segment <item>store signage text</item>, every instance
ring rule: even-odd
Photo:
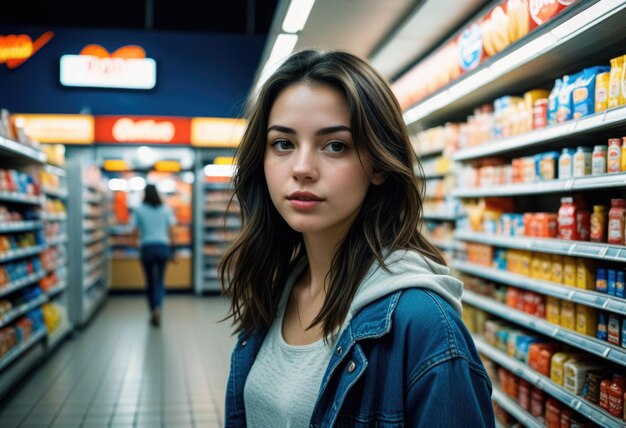
[[[191,120],[186,118],[148,117],[132,117],[100,116],[96,118],[96,133],[95,137],[97,142],[112,143],[141,144],[145,143],[160,144],[189,144],[190,134]]]
[[[237,147],[240,143],[246,128],[246,121],[243,119],[227,118],[193,118],[191,121],[191,143],[193,146],[206,147]]]
[[[54,33],[49,31],[43,34],[33,41],[30,36],[25,34],[15,35],[0,35],[0,63],[5,63],[8,68],[13,69],[18,67],[30,58],[53,38]]]
[[[107,50],[98,45],[88,45],[81,51],[80,55],[65,55],[61,57],[60,66],[60,81],[64,86],[81,87],[91,87],[137,89],[147,90],[156,87],[156,63],[154,59],[145,57],[145,51],[140,46],[125,46],[110,54]]]
[[[44,143],[85,144],[89,144],[93,143],[94,137],[94,117],[90,115],[86,115],[58,114],[54,115],[42,114],[15,114],[11,116],[15,120],[21,119],[24,123],[24,127],[30,137],[37,141]]]

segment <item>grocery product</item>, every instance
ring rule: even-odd
[[[616,295],[616,271],[613,269],[608,269],[607,272],[607,294],[614,296]]]
[[[626,137],[622,137],[621,160],[620,169],[621,173],[626,171]]]
[[[595,337],[597,332],[597,310],[593,308],[584,305],[578,304],[576,307],[576,331],[579,333]]]
[[[552,266],[551,281],[557,283],[563,283],[563,255],[552,255],[551,258],[552,262]]]
[[[588,371],[586,375],[585,382],[583,386],[581,393],[584,399],[594,404],[598,404],[600,399],[601,383],[603,380],[605,375],[599,371]],[[610,385],[606,385],[607,388]]]
[[[607,163],[607,173],[619,173],[621,170],[621,139],[617,138],[613,138],[608,140]]]
[[[623,396],[625,387],[624,383],[625,381],[623,375],[615,374],[612,382],[609,388],[608,395],[608,409],[610,414],[616,417],[623,417],[624,400]]]
[[[562,386],[564,379],[564,363],[569,360],[573,358],[573,356],[566,352],[556,352],[552,357],[550,373],[550,379],[557,384]]]
[[[558,177],[560,179],[568,179],[573,177],[573,161],[574,151],[568,148],[564,148],[559,158]]]
[[[572,91],[572,117],[575,119],[593,114],[595,107],[595,91],[596,77],[598,73],[610,72],[610,67],[602,66],[596,66],[584,69],[579,75],[579,77],[575,82]]]
[[[573,158],[573,177],[581,177],[591,175],[591,150],[587,147],[579,146],[576,151]]]
[[[612,344],[619,345],[621,341],[620,338],[621,329],[620,328],[620,322],[618,316],[615,314],[609,313],[607,321],[607,335],[608,333],[607,341]]]
[[[545,416],[546,428],[560,428],[561,415],[562,407],[560,403],[556,399],[552,398],[548,398],[545,405],[546,411]]]
[[[596,291],[604,293],[608,293],[607,274],[607,270],[604,268],[598,268],[596,271]]]
[[[622,269],[617,271],[616,279],[616,283],[615,287],[616,291],[616,297],[623,298],[625,297],[625,273]]]
[[[561,206],[558,212],[558,235],[560,239],[569,240],[578,240],[577,221],[577,208],[572,197],[563,197],[561,200]]]
[[[579,77],[577,73],[576,75],[567,75],[563,76],[563,82],[562,86],[559,91],[557,112],[556,119],[557,123],[562,123],[567,121],[572,118],[571,102],[571,94],[575,80]]]
[[[608,104],[608,108],[612,108],[619,105],[622,94],[621,84],[621,80],[623,76],[624,64],[624,56],[620,56],[610,60],[611,67],[610,71],[609,94]]]
[[[607,173],[607,155],[608,147],[605,145],[597,145],[593,147],[592,158],[592,162],[591,175],[599,175]]]
[[[596,288],[594,272],[595,272],[595,264],[593,260],[589,259],[582,258],[578,258],[576,261],[576,287],[579,288],[589,290],[593,290]]]
[[[551,323],[558,325],[560,324],[560,307],[561,303],[560,299],[551,296],[547,296],[546,301],[546,307],[547,305],[546,314],[546,320]]]
[[[576,287],[577,275],[576,269],[577,267],[575,257],[565,256],[563,266],[563,281],[564,285],[570,286],[572,287]]]
[[[593,213],[591,214],[590,225],[590,240],[593,242],[606,242],[607,211],[607,207],[602,205],[593,205]]]
[[[538,129],[546,127],[548,124],[548,106],[549,102],[547,98],[541,98],[536,100],[533,104],[532,109],[532,129]]]
[[[608,337],[608,324],[607,316],[605,312],[600,311],[598,314],[598,321],[597,332],[596,337],[601,340],[606,341]]]
[[[561,301],[560,325],[563,327],[572,330],[576,330],[576,305],[574,302],[566,301]]]
[[[626,103],[626,55],[624,55],[620,58],[622,59],[621,64],[622,62],[622,72],[620,82],[620,99],[619,104],[621,105],[625,105]]]
[[[595,104],[594,108],[595,112],[600,112],[605,110],[608,108],[609,90],[610,76],[610,72],[602,72],[597,74],[596,79],[595,100]]]
[[[560,91],[563,86],[563,79],[556,79],[553,88],[550,93],[548,97],[547,119],[548,125],[553,125],[557,123],[557,113],[558,109],[559,95]]]
[[[611,199],[611,208],[608,215],[608,221],[607,242],[610,244],[622,245],[624,241],[624,225],[626,209],[626,200],[622,199]]]
[[[569,360],[564,363],[564,384],[563,382],[564,389],[577,395],[581,394],[587,372],[602,369],[602,366],[592,361],[587,361]]]

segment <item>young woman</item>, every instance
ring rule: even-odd
[[[131,224],[139,232],[141,260],[146,279],[146,288],[151,317],[152,325],[159,327],[164,291],[164,277],[167,261],[174,258],[174,253],[171,244],[171,227],[177,222],[170,207],[163,204],[155,184],[148,184],[144,191],[144,201],[135,211],[131,219]]]
[[[243,230],[226,255],[219,270],[231,303],[230,314],[240,335],[233,352],[226,401],[226,426],[275,427],[388,426],[471,427],[494,426],[490,382],[471,339],[460,318],[462,283],[451,277],[439,252],[418,232],[422,211],[422,181],[413,174],[416,161],[398,103],[383,78],[364,61],[348,53],[307,51],[292,55],[264,85],[249,106],[248,125],[238,153],[238,169],[233,181],[243,216]]]

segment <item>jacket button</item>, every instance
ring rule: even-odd
[[[336,353],[338,354],[336,355],[341,355],[343,350],[341,346],[340,345],[337,349]]]
[[[245,340],[241,342],[241,347],[245,347],[247,344],[247,340]]]
[[[355,370],[356,366],[357,365],[353,362],[355,361],[350,361],[349,365],[348,366],[348,372],[351,373]]]

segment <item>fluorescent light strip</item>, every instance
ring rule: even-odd
[[[626,5],[626,1],[622,0],[600,0],[600,1],[587,9],[579,13],[550,32],[557,38],[562,39],[566,39],[573,36],[581,31],[585,31],[587,26],[593,23],[595,20],[612,11],[617,12],[618,7]]]
[[[519,65],[527,61],[531,58],[539,55],[559,41],[555,36],[550,33],[547,33],[531,41],[510,53],[504,57],[496,61],[489,67],[492,74],[492,80],[515,68]]]
[[[298,40],[298,35],[294,34],[279,34],[276,39],[270,55],[265,64],[258,81],[256,87],[260,88],[265,81],[275,72],[293,50]]]
[[[316,0],[291,0],[289,8],[285,16],[282,26],[283,31],[289,33],[297,33],[303,29],[314,4]]]

